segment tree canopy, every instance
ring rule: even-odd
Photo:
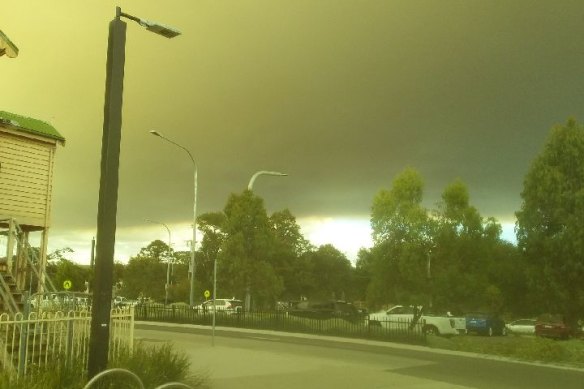
[[[572,321],[576,320],[578,315],[584,312],[584,290],[581,285],[584,278],[584,194],[584,128],[573,120],[569,120],[565,125],[554,127],[542,151],[533,161],[524,181],[521,209],[517,213],[517,229],[518,244],[530,264],[529,271],[532,288],[538,291],[541,304],[550,311],[559,311]]]

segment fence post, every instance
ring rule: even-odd
[[[133,355],[134,337],[134,323],[135,319],[134,316],[135,310],[133,305],[131,305],[130,308],[130,331],[129,349],[130,355]]]
[[[66,318],[67,327],[66,348],[66,365],[68,365],[73,359],[73,319],[72,321],[69,315],[63,317]]]
[[[19,354],[18,375],[23,376],[25,372],[26,368],[26,364],[28,345],[28,328],[29,324],[28,322],[29,310],[29,306],[26,302],[24,306],[24,311],[20,325],[20,339]],[[28,300],[28,292],[25,291],[22,297]],[[17,314],[14,318],[16,319]]]

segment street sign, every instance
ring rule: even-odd
[[[69,280],[65,280],[63,283],[63,287],[65,290],[69,290],[72,286],[72,282]]]
[[[204,292],[204,296],[207,300],[210,296],[211,295],[209,290],[205,290]]]

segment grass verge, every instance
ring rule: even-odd
[[[539,337],[511,335],[503,337],[491,337],[468,335],[448,338],[440,337],[428,337],[428,347],[477,353],[510,358],[523,361],[538,362],[584,368],[584,339],[573,339],[565,341],[548,339]]]

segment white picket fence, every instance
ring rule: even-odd
[[[86,310],[63,312],[31,312],[26,319],[21,312],[12,317],[6,313],[0,314],[0,370],[19,376],[26,375],[32,366],[42,367],[55,360],[55,358],[65,356],[67,361],[82,361],[86,367],[88,358],[91,318],[91,312]],[[116,358],[120,353],[133,350],[134,313],[133,306],[125,309],[112,309],[111,314],[109,355],[110,360]]]

